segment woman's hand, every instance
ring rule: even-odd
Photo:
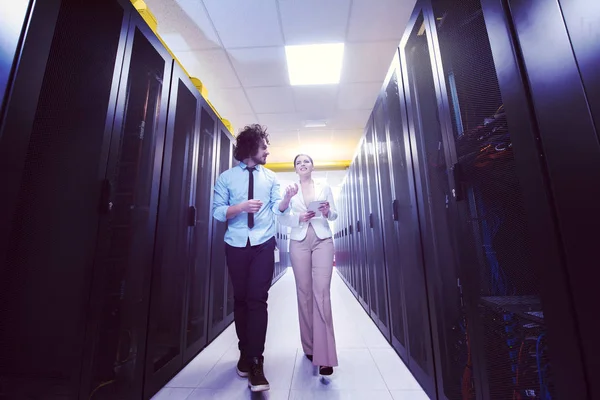
[[[330,208],[330,206],[328,202],[323,202],[319,208],[319,209],[325,218],[327,218],[329,214]]]
[[[307,222],[315,216],[315,212],[311,211],[309,211],[299,216],[299,220],[301,223],[306,222]]]

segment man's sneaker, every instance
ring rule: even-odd
[[[250,364],[248,360],[244,354],[241,354],[238,362],[236,368],[237,374],[241,377],[248,377],[250,370]]]
[[[263,369],[263,358],[253,357],[250,363],[250,368],[249,379],[248,384],[252,392],[258,392],[265,391],[270,389],[269,383],[265,377]]]

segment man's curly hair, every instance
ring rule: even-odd
[[[267,145],[270,144],[268,132],[266,132],[266,128],[258,124],[253,124],[244,127],[244,128],[238,135],[236,139],[236,144],[234,150],[234,156],[236,160],[241,161],[251,157],[257,153],[262,139],[264,140]]]

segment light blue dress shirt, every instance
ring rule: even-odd
[[[262,201],[263,205],[259,211],[254,214],[254,228],[248,229],[248,213],[243,212],[228,221],[228,226],[224,239],[226,243],[234,247],[245,247],[249,238],[252,246],[259,245],[265,242],[276,234],[276,222],[275,215],[289,214],[289,207],[283,213],[278,210],[282,198],[280,192],[280,185],[274,172],[265,168],[261,165],[257,165],[253,173],[254,181],[254,199]],[[215,219],[225,222],[228,207],[248,200],[249,173],[246,169],[247,165],[241,161],[237,166],[231,168],[220,175],[215,184],[213,206],[213,215]]]

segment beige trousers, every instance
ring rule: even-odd
[[[320,239],[316,236],[313,228],[310,224],[306,236],[302,241],[290,240],[290,256],[296,284],[300,329],[302,346],[305,354],[313,354],[313,365],[334,367],[338,365],[331,307],[330,290],[333,268],[334,247],[332,238]]]

